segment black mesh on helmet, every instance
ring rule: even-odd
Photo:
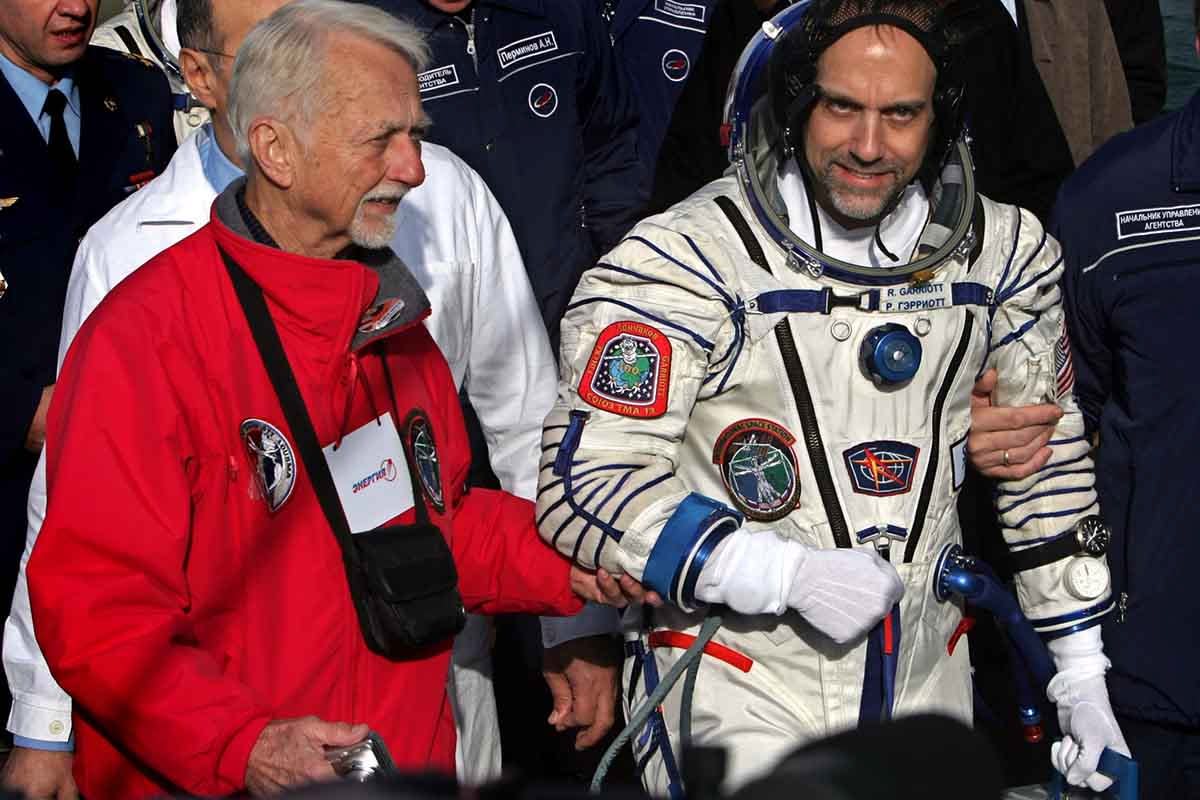
[[[954,47],[973,33],[969,22],[973,0],[815,0],[800,24],[789,30],[773,49],[768,72],[768,88],[773,115],[784,135],[784,146],[796,152],[802,152],[803,126],[819,91],[815,84],[818,57],[832,44],[852,30],[871,25],[889,25],[905,31],[915,38],[928,53],[938,72],[934,95],[935,134],[927,155],[925,174],[936,174],[963,127],[961,103],[964,88],[954,65]]]
[[[841,36],[857,28],[874,24],[884,24],[902,28],[915,37],[930,54],[936,65],[945,59],[948,44],[945,22],[946,9],[956,4],[958,0],[817,0],[812,10],[805,17],[805,26],[809,30],[806,38],[811,42],[817,56]]]

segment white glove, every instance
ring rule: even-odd
[[[1112,780],[1096,771],[1102,751],[1107,747],[1127,756],[1131,755],[1111,708],[1104,675],[1111,662],[1104,656],[1100,626],[1095,626],[1050,642],[1048,646],[1059,671],[1050,682],[1047,691],[1048,698],[1056,704],[1059,722],[1065,738],[1051,746],[1052,766],[1074,786],[1086,786],[1094,791],[1103,791],[1111,785]]]
[[[785,539],[770,531],[755,533],[740,529],[725,538],[711,554],[698,579],[694,596],[705,602],[723,604],[742,614],[782,614],[789,607],[799,612],[809,623],[839,644],[858,638],[880,621],[903,595],[904,588],[896,569],[874,552],[848,549],[814,549],[792,539]]]

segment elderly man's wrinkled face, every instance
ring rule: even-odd
[[[815,192],[823,209],[846,228],[877,223],[918,172],[930,141],[934,119],[932,99],[936,76],[935,66],[920,43],[906,32],[892,26],[866,26],[847,33],[824,52],[818,62],[817,83],[821,91],[805,130],[805,157],[816,181]]]
[[[48,83],[57,78],[62,69],[80,58],[85,51],[95,25],[98,0],[0,0],[0,50],[9,60]]]
[[[339,36],[330,43],[325,64],[323,95],[328,100],[312,122],[295,185],[313,217],[321,220],[332,233],[347,232],[352,242],[373,249],[388,246],[395,231],[397,206],[407,191],[423,182],[425,174],[420,155],[420,142],[429,125],[421,106],[415,71],[402,56],[382,45],[355,37]]]

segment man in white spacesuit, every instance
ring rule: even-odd
[[[124,8],[96,28],[91,43],[150,60],[164,71],[171,88],[175,111],[174,120],[177,141],[181,143],[191,134],[203,127],[210,117],[209,110],[191,92],[187,85],[180,62],[182,47],[177,28],[178,7],[176,0],[126,0]]]
[[[1028,479],[1001,483],[996,506],[1015,563],[1018,600],[1035,628],[1047,640],[1058,671],[1049,687],[1065,735],[1052,760],[1073,784],[1108,785],[1095,768],[1105,746],[1129,754],[1108,703],[1099,620],[1112,606],[1091,463],[1077,406],[1059,293],[1060,251],[1030,213],[976,195],[951,56],[959,17],[949,0],[818,0],[782,10],[746,48],[735,74],[727,113],[733,172],[635,229],[582,278],[563,324],[560,393],[544,432],[538,507],[540,534],[581,564],[631,576],[660,593],[670,605],[647,611],[627,648],[626,683],[635,706],[684,652],[715,605],[724,622],[700,659],[689,721],[696,741],[728,748],[730,784],[750,781],[800,742],[894,715],[936,710],[970,721],[972,695],[966,647],[952,647],[963,609],[934,597],[933,580],[940,553],[961,540],[954,500],[964,478],[971,386],[986,369],[998,370],[997,402],[1013,406],[1050,400],[1062,407],[1048,463]],[[634,738],[646,785],[658,794],[679,795],[678,751],[684,691],[675,690]]]

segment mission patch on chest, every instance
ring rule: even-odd
[[[774,521],[784,517],[798,506],[801,492],[797,471],[797,462],[792,447],[796,439],[787,429],[777,423],[762,418],[747,418],[727,426],[718,437],[713,449],[712,462],[719,468],[723,482],[736,507],[751,520]]]

